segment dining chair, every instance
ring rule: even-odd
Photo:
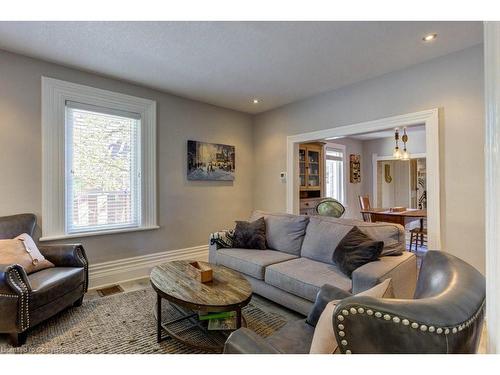
[[[421,221],[421,225],[418,227],[410,230],[410,253],[412,250],[412,246],[414,238],[415,238],[415,253],[417,253],[418,249],[418,244],[420,238],[420,246],[422,247],[424,243],[424,238],[425,236],[425,241],[427,241],[427,230],[423,225],[423,221]]]
[[[360,196],[362,195],[358,196],[361,210],[367,210],[371,209],[370,200],[368,195],[364,196]],[[372,219],[371,214],[367,213],[362,213],[363,220],[366,222],[372,222]]]

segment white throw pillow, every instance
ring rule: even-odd
[[[310,350],[310,354],[332,354],[337,350],[338,344],[335,337],[332,320],[334,311],[336,306],[341,300],[333,300],[327,304],[319,319],[315,328]],[[393,298],[392,285],[391,279],[386,279],[381,283],[363,292],[357,294],[357,296],[368,296],[376,298]]]

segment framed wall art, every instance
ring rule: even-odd
[[[234,181],[235,176],[235,146],[220,144],[188,140],[187,145],[187,179],[192,180]]]
[[[350,154],[350,183],[360,183],[361,181],[360,155],[358,154]]]

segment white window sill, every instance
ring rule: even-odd
[[[156,225],[152,225],[154,226],[132,228],[114,229],[99,231],[89,232],[85,232],[70,234],[65,234],[48,236],[44,236],[39,239],[40,242],[47,241],[57,240],[61,239],[78,238],[84,237],[97,236],[122,233],[143,231],[159,229],[160,227]]]

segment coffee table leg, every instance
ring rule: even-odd
[[[162,299],[158,294],[157,297],[157,341],[158,343],[161,342],[162,329],[161,322],[161,309],[162,311],[161,305]]]
[[[242,324],[242,315],[241,308],[237,308],[236,311],[236,327],[237,329],[241,328]]]

